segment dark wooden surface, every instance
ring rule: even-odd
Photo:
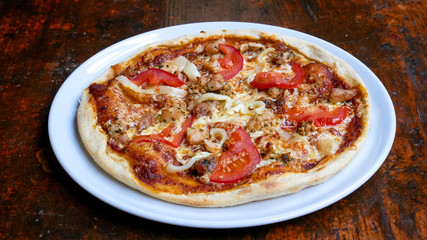
[[[426,192],[426,96],[426,36],[427,2],[390,0],[370,1],[312,0],[290,1],[205,1],[201,0],[187,1],[57,1],[49,0],[27,1],[0,1],[0,165],[0,239],[176,239],[265,239],[427,239]],[[69,177],[59,164],[51,149],[47,129],[48,114],[51,103],[57,91],[66,78],[82,63],[97,52],[119,41],[134,35],[163,27],[186,23],[218,20],[257,22],[290,28],[322,38],[348,51],[364,63],[381,79],[393,101],[397,116],[396,138],[391,152],[378,172],[358,190],[337,203],[311,214],[292,220],[253,228],[220,230],[195,229],[167,225],[136,217],[120,211],[100,201],[84,190]]]

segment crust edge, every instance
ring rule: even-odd
[[[78,129],[82,140],[88,152],[99,166],[115,178],[131,187],[154,197],[175,203],[197,207],[224,207],[272,198],[296,192],[302,189],[325,181],[338,173],[354,158],[363,145],[368,135],[371,112],[371,106],[368,92],[362,81],[355,71],[344,61],[320,47],[296,38],[255,30],[233,30],[231,31],[217,31],[204,34],[187,35],[177,39],[148,45],[139,50],[127,60],[120,64],[122,68],[131,64],[134,57],[147,49],[158,46],[170,46],[182,44],[189,42],[195,37],[207,37],[219,34],[240,37],[250,37],[254,39],[259,39],[264,36],[274,36],[295,48],[303,54],[332,68],[352,86],[356,86],[362,90],[364,110],[362,118],[363,126],[361,134],[349,149],[337,155],[335,159],[320,169],[314,168],[305,173],[299,173],[285,174],[273,179],[264,180],[255,184],[245,185],[239,188],[215,193],[206,193],[179,195],[161,192],[154,192],[133,177],[130,165],[127,160],[109,150],[106,137],[101,128],[97,126],[95,109],[89,102],[90,97],[87,89],[83,91],[81,100],[77,115]],[[115,72],[111,68],[93,82],[101,83],[112,76]]]

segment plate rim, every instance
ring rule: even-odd
[[[193,23],[171,26],[150,31],[136,35],[118,42],[102,50],[94,55],[83,63],[66,79],[57,92],[51,106],[49,113],[48,124],[49,138],[55,155],[63,168],[71,177],[75,182],[88,192],[97,198],[116,208],[134,215],[151,220],[180,226],[204,228],[225,228],[248,227],[263,225],[293,219],[316,211],[337,202],[359,188],[375,174],[387,157],[391,149],[394,140],[396,129],[396,117],[394,108],[390,96],[382,83],[368,67],[344,50],[326,41],[311,35],[294,30],[275,26],[257,23],[220,21],[214,22],[205,22]],[[226,29],[251,28],[255,28],[280,34],[283,32],[291,33],[291,36],[303,37],[305,41],[314,39],[316,43],[334,54],[337,54],[329,49],[335,50],[338,49],[338,54],[343,54],[350,59],[351,63],[347,61],[351,66],[355,65],[365,70],[364,74],[366,74],[375,81],[377,89],[386,97],[383,101],[388,112],[389,119],[388,133],[388,137],[385,142],[385,147],[381,150],[379,160],[377,159],[374,166],[359,179],[339,194],[329,198],[325,199],[321,202],[308,208],[290,215],[282,214],[254,219],[232,220],[221,219],[202,221],[170,216],[156,215],[151,212],[137,211],[134,209],[118,204],[110,198],[104,196],[91,186],[84,182],[74,169],[70,169],[69,166],[63,157],[63,150],[58,145],[55,126],[58,117],[57,112],[61,109],[58,105],[65,95],[68,87],[73,84],[74,78],[82,71],[96,61],[99,56],[133,40],[152,34],[157,34],[171,30],[190,29],[195,27],[203,28],[209,28],[216,27],[216,30]],[[78,103],[73,104],[77,107],[72,111],[76,115]],[[77,142],[82,146],[77,132]],[[74,120],[73,128],[77,128],[74,115]],[[97,71],[102,71],[102,68],[92,73],[94,77]],[[232,209],[239,206],[227,207],[227,209]],[[371,103],[374,104],[371,91]],[[369,92],[368,84],[365,81],[366,84]],[[164,201],[153,199],[153,201]],[[323,45],[329,46],[326,49]],[[133,52],[129,51],[128,56]],[[368,137],[371,135],[371,128]],[[175,206],[183,207],[180,204]],[[193,207],[184,206],[192,209]],[[117,184],[122,185],[118,181]],[[124,185],[120,187],[128,187]]]

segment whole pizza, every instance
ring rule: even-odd
[[[128,59],[113,66],[83,91],[77,117],[80,136],[87,150],[99,166],[118,180],[148,195],[175,203],[200,207],[230,206],[285,195],[322,182],[334,176],[348,164],[362,147],[369,131],[370,115],[370,102],[367,90],[359,76],[347,63],[318,46],[292,37],[254,30],[226,30],[211,32],[203,32],[145,46]]]

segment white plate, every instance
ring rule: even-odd
[[[390,98],[386,90],[379,80],[365,65],[343,50],[329,43],[315,37],[300,32],[273,26],[251,23],[229,22],[209,22],[182,25],[164,28],[138,35],[122,41],[100,52],[85,62],[71,74],[58,91],[50,109],[49,122],[49,135],[52,147],[59,161],[68,174],[81,186],[96,197],[109,204],[124,211],[144,218],[166,223],[184,226],[211,228],[225,228],[246,227],[273,223],[298,217],[316,211],[340,200],[355,190],[368,180],[378,169],[386,158],[391,148],[394,138],[396,125],[395,112]],[[76,112],[82,90],[88,87],[92,81],[109,67],[123,60],[137,49],[143,45],[162,40],[171,39],[182,35],[205,31],[225,29],[254,29],[258,29],[296,37],[321,46],[348,62],[360,75],[367,87],[372,101],[372,125],[366,142],[363,148],[352,162],[336,176],[326,182],[287,196],[226,208],[196,208],[170,203],[147,196],[120,183],[111,177],[98,167],[88,154],[80,140],[76,125]]]

